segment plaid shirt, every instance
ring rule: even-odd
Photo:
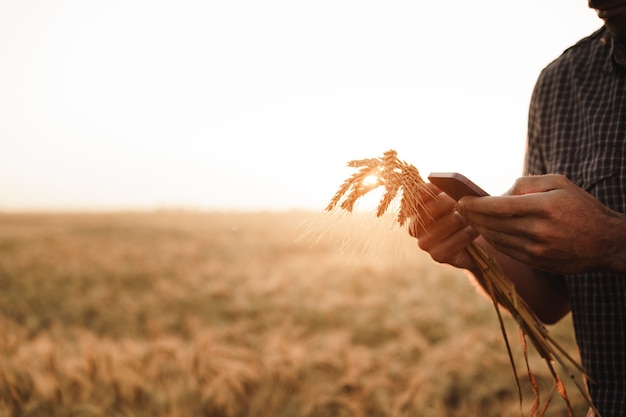
[[[541,72],[534,90],[530,106],[527,150],[525,164],[525,175],[552,173],[563,174],[613,210],[626,214],[626,47],[612,40],[604,27],[567,50]],[[571,300],[574,326],[583,364],[596,383],[589,383],[590,394],[602,417],[626,416],[626,275],[607,272],[595,272],[565,277]]]

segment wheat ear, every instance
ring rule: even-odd
[[[467,251],[481,272],[485,286],[495,308],[517,385],[521,409],[522,405],[522,392],[517,370],[500,310],[501,305],[518,321],[525,362],[531,384],[535,397],[531,412],[531,417],[543,417],[556,390],[566,403],[569,416],[573,416],[573,411],[564,385],[554,367],[555,360],[563,367],[591,408],[600,416],[586,390],[570,370],[572,366],[585,377],[590,379],[583,367],[572,357],[552,338],[543,324],[523,299],[518,296],[513,283],[495,259],[481,246],[474,242],[468,246]],[[377,209],[377,217],[382,215],[391,207],[391,202],[401,194],[397,223],[402,227],[408,220],[423,222],[419,217],[419,213],[424,204],[422,195],[427,192],[426,184],[415,167],[398,159],[396,150],[389,150],[379,158],[372,158],[350,161],[348,165],[358,171],[343,182],[325,209],[331,211],[339,205],[342,209],[351,212],[357,200],[372,190],[381,186],[386,188]],[[539,390],[528,361],[526,339],[530,340],[534,347],[545,362],[554,380],[554,386],[541,408]],[[376,181],[365,183],[365,178],[376,177]]]

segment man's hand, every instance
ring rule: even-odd
[[[521,262],[546,271],[559,274],[578,273],[594,270],[607,270],[624,271],[626,267],[626,215],[610,210],[588,193],[560,175],[545,175],[519,178],[507,195],[500,197],[466,197],[460,200],[456,207],[470,225],[499,251]]]
[[[472,269],[476,267],[465,249],[467,245],[477,238],[478,234],[455,209],[456,202],[434,185],[429,183],[427,187],[427,191],[422,194],[423,204],[419,209],[418,216],[419,220],[413,218],[409,228],[409,233],[418,240],[419,247],[430,254],[435,261],[452,265],[459,268]]]

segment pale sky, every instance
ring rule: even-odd
[[[345,166],[348,160],[379,156],[388,149],[396,149],[400,158],[415,165],[425,177],[431,171],[459,171],[494,195],[504,192],[521,173],[528,103],[539,70],[571,45],[603,24],[583,0],[468,1],[266,0],[157,1],[153,0],[0,0],[0,211],[187,208],[231,210],[323,208],[343,180],[351,173]]]

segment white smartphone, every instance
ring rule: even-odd
[[[488,196],[489,194],[466,177],[459,173],[453,172],[435,172],[428,175],[428,180],[439,188],[451,197],[458,201],[461,197],[468,196]]]

